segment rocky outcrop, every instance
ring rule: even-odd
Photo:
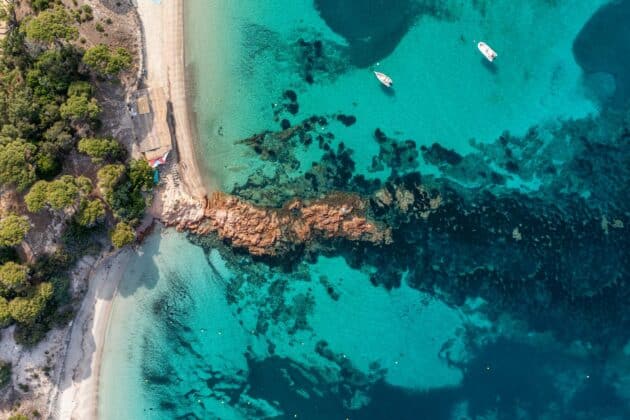
[[[320,200],[310,202],[297,199],[292,200],[279,209],[258,207],[234,196],[216,192],[206,201],[203,212],[199,212],[198,203],[178,201],[176,207],[163,209],[163,222],[170,226],[176,226],[178,230],[185,230],[201,235],[215,233],[235,247],[243,249],[256,256],[282,256],[297,250],[313,241],[337,238],[379,244],[391,243],[391,230],[369,220],[365,215],[366,202],[356,195],[344,194],[332,194]]]

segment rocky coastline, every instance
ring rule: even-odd
[[[192,200],[178,201],[171,207],[163,209],[162,222],[167,226],[172,226],[181,231],[187,231],[197,235],[206,235],[214,233],[235,248],[243,249],[255,256],[283,257],[316,241],[337,238],[353,241],[369,242],[375,245],[392,243],[391,231],[381,224],[370,220],[365,214],[366,202],[357,195],[337,193],[325,197],[319,200],[307,201],[296,199],[289,201],[280,209],[260,207],[234,196],[219,192],[215,192],[201,204]]]

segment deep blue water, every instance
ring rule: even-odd
[[[313,200],[338,191],[364,196],[369,217],[393,229],[392,245],[327,241],[310,244],[278,259],[255,259],[213,237],[189,237],[167,230],[148,238],[116,298],[105,355],[100,401],[101,418],[506,419],[630,419],[630,219],[630,50],[630,1],[455,1],[409,0],[189,1],[187,62],[194,79],[195,108],[206,167],[221,189],[263,206],[278,207],[295,196]],[[500,55],[491,65],[475,49],[478,40],[486,40]],[[380,87],[370,70],[377,68],[394,77],[394,90]],[[278,135],[286,126],[299,126],[290,137]]]

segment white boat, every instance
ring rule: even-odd
[[[479,42],[478,44],[478,48],[481,53],[491,62],[495,61],[494,60],[498,55],[489,45],[484,42]]]
[[[393,81],[390,77],[385,74],[380,72],[374,71],[374,73],[376,77],[383,85],[387,87],[391,87],[393,83]]]

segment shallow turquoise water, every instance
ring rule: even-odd
[[[327,162],[325,143],[335,150],[341,142],[352,151],[353,176],[394,183],[401,174],[434,175],[449,205],[439,218],[415,223],[394,218],[395,244],[385,249],[333,245],[309,251],[292,261],[255,261],[211,239],[192,239],[168,230],[153,234],[142,247],[116,298],[105,352],[99,405],[101,418],[573,418],[623,418],[630,411],[630,379],[626,276],[629,270],[622,227],[605,224],[626,217],[627,149],[610,140],[623,133],[625,107],[603,112],[621,93],[623,65],[611,59],[587,71],[576,60],[574,40],[605,1],[427,1],[405,0],[378,1],[190,0],[187,4],[187,60],[194,82],[191,91],[206,168],[217,188],[268,204],[281,205],[256,190],[279,196],[316,196],[329,188],[306,190],[298,183],[316,162]],[[315,124],[307,136],[327,138],[317,147],[288,141],[275,150],[288,155],[267,160],[241,140],[266,130],[279,131],[284,118],[293,126],[314,115],[326,118],[327,124]],[[377,141],[376,128],[400,142],[412,138],[414,151],[437,143],[455,153],[448,165],[427,155],[411,163],[395,161],[387,147]],[[476,42],[483,39],[497,50],[500,57],[490,66],[477,51]],[[375,67],[394,78],[394,90],[382,89],[371,72]],[[355,182],[340,182],[335,189],[365,193]],[[289,109],[285,91],[294,91],[299,109]],[[345,127],[337,115],[355,116],[357,122]],[[494,208],[488,224],[478,209]],[[473,203],[460,212],[454,203]]]
[[[261,164],[248,157],[248,150],[234,145],[235,141],[278,126],[273,120],[273,104],[279,102],[285,88],[297,91],[300,110],[293,123],[310,116],[340,112],[356,116],[359,123],[342,132],[342,141],[357,150],[358,171],[365,171],[372,155],[378,152],[377,144],[370,140],[375,127],[416,140],[419,145],[437,142],[462,152],[470,152],[469,139],[491,142],[506,130],[521,136],[530,126],[555,120],[559,117],[579,117],[598,111],[591,94],[583,87],[581,70],[574,60],[571,48],[574,38],[584,24],[604,1],[589,0],[576,2],[485,2],[451,1],[444,8],[454,16],[446,20],[428,16],[420,17],[390,55],[368,68],[354,68],[340,57],[347,42],[328,28],[309,1],[189,2],[190,17],[188,29],[191,36],[188,60],[197,76],[196,92],[201,141],[206,147],[210,170],[221,179],[223,189],[231,189],[233,183],[250,173],[248,165]],[[330,56],[327,70],[315,73],[316,83],[308,86],[301,78],[302,62],[296,63],[296,40],[301,37],[309,40],[323,39]],[[482,39],[493,45],[502,58],[489,67],[476,49],[476,42]],[[371,72],[373,66],[394,78],[394,93],[382,90]]]

